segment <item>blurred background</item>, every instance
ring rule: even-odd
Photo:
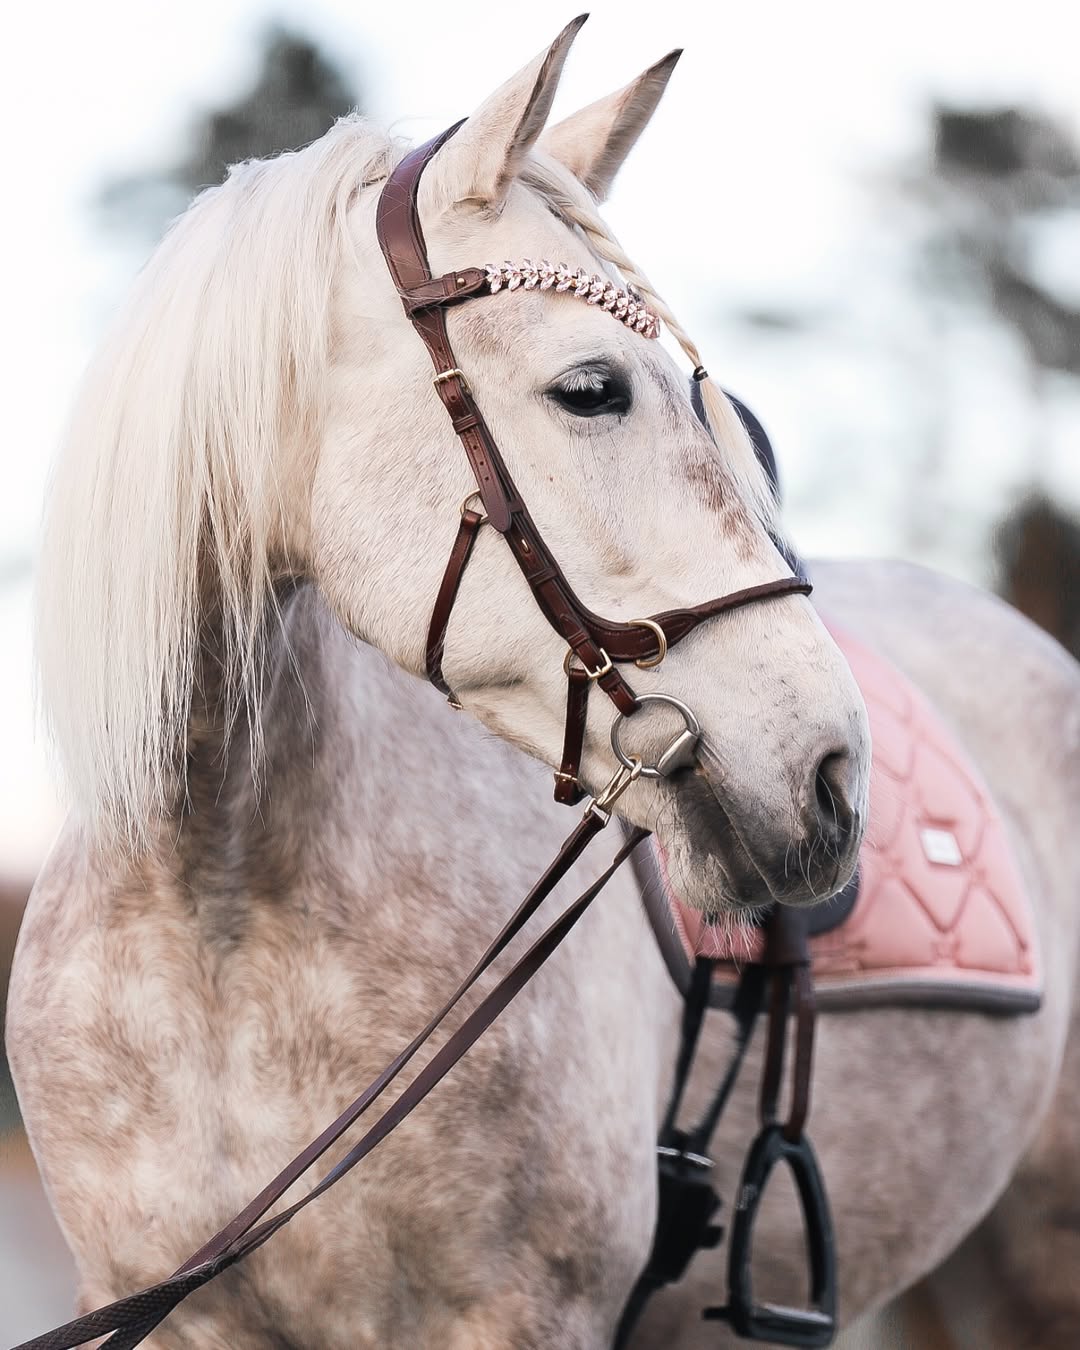
[[[1075,68],[1080,12],[1062,0],[1033,0],[1009,9],[963,0],[912,0],[895,13],[851,0],[741,4],[599,0],[569,62],[556,117],[622,84],[673,46],[687,49],[661,109],[626,168],[605,213],[624,243],[695,335],[711,369],[763,419],[778,452],[792,537],[807,555],[901,555],[999,590],[1080,654],[1080,85]],[[0,521],[0,1002],[23,902],[61,816],[45,750],[34,730],[29,612],[37,526],[48,466],[82,367],[107,318],[170,218],[235,160],[306,144],[353,106],[417,140],[463,115],[544,45],[574,13],[573,4],[536,0],[526,10],[489,0],[366,6],[335,0],[188,0],[181,6],[123,0],[61,4],[9,14],[0,106],[5,132],[3,475]],[[0,1059],[0,1343],[7,1345],[71,1314],[72,1267],[43,1200]]]

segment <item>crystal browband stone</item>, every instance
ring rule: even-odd
[[[652,340],[660,335],[660,321],[632,288],[619,288],[610,278],[597,274],[589,274],[582,268],[572,269],[565,263],[552,264],[545,261],[536,264],[527,259],[520,263],[504,262],[500,267],[489,263],[485,268],[487,285],[492,296],[502,290],[553,290],[572,295],[609,312],[634,331]]]

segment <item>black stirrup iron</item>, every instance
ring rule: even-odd
[[[751,1146],[739,1185],[738,1201],[732,1226],[728,1267],[729,1300],[726,1306],[706,1309],[704,1318],[726,1320],[740,1337],[793,1347],[822,1347],[830,1345],[836,1330],[836,1268],[833,1230],[824,1184],[813,1149],[805,1134],[791,1142],[780,1124],[774,1122],[761,1129]],[[803,1211],[809,1282],[808,1308],[800,1309],[754,1302],[752,1286],[752,1231],[770,1175],[779,1161],[790,1166]]]
[[[672,1092],[658,1140],[658,1216],[651,1255],[626,1304],[612,1350],[625,1350],[651,1295],[681,1278],[698,1251],[717,1247],[724,1231],[716,1221],[721,1201],[710,1180],[713,1167],[710,1145],[748,1049],[767,983],[771,985],[768,1037],[760,1100],[761,1128],[750,1149],[742,1173],[730,1236],[727,1304],[703,1310],[705,1320],[725,1320],[741,1338],[794,1347],[825,1347],[832,1343],[836,1330],[836,1261],[833,1228],[823,1178],[804,1128],[809,1109],[815,1011],[805,915],[777,904],[766,921],[764,955],[744,968],[734,997],[735,1045],[732,1057],[705,1115],[692,1131],[680,1130],[675,1123],[691,1070],[709,997],[714,961],[698,957],[686,995],[679,1052]],[[804,1217],[808,1277],[808,1306],[803,1309],[753,1302],[752,1238],[761,1200],[775,1165],[783,1160],[791,1168]],[[790,1112],[785,1124],[776,1120],[789,1010],[795,1017],[795,1050]]]

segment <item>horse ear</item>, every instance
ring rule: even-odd
[[[565,166],[602,202],[606,197],[616,174],[654,113],[682,51],[678,48],[667,55],[624,88],[586,107],[545,132],[538,146]]]
[[[473,114],[434,159],[428,176],[435,181],[440,199],[451,203],[466,202],[498,209],[546,123],[569,49],[588,15],[582,15],[570,22],[546,50],[498,89]]]

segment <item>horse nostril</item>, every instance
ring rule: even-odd
[[[854,827],[854,812],[851,802],[851,759],[845,751],[833,751],[826,753],[819,762],[815,773],[814,786],[817,830],[824,839],[840,849],[845,844]]]

